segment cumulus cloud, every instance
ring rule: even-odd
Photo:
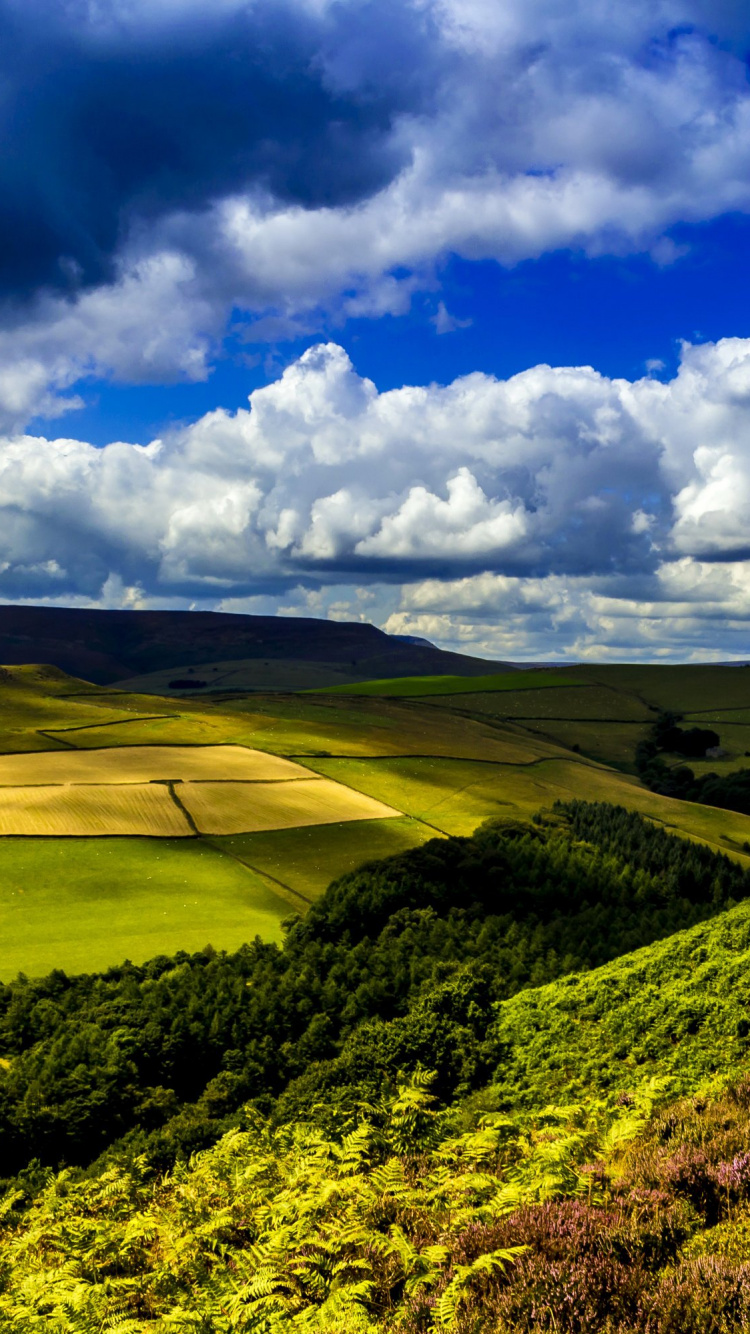
[[[731,339],[683,349],[681,365],[672,382],[611,380],[589,368],[536,366],[505,381],[476,372],[447,384],[379,391],[334,343],[312,348],[235,414],[220,409],[145,446],[114,442],[102,450],[77,440],[12,435],[0,440],[0,596],[174,604],[273,606],[282,611],[357,617],[367,589],[367,614],[390,628],[506,657],[548,653],[551,642],[578,656],[645,644],[655,652],[664,626],[671,626],[680,644],[697,645],[706,620],[721,622],[723,641],[731,645],[745,634],[750,613],[750,576],[741,560],[750,518],[750,340]]]
[[[750,94],[744,57],[750,38],[744,5],[693,0],[530,0],[285,0],[225,0],[207,9],[191,0],[146,5],[130,0],[52,5],[46,0],[0,0],[0,68],[5,86],[0,117],[13,148],[0,165],[0,290],[5,291],[0,408],[6,427],[20,426],[33,412],[50,412],[82,374],[136,381],[205,376],[231,309],[245,311],[250,339],[274,338],[274,331],[315,327],[319,319],[404,312],[419,285],[434,286],[436,268],[448,254],[509,264],[565,246],[593,255],[647,250],[661,264],[680,257],[668,228],[750,208]],[[446,332],[459,323],[438,305],[437,329]]]

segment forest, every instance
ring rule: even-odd
[[[21,977],[0,989],[0,1149],[9,1181],[33,1159],[43,1166],[87,1165],[107,1154],[129,1161],[140,1154],[161,1170],[207,1146],[240,1121],[247,1106],[278,1121],[307,1117],[325,1096],[327,1128],[390,1088],[418,1065],[435,1071],[434,1093],[444,1099],[467,1095],[491,1080],[500,1056],[491,1029],[495,1006],[523,990],[592,969],[716,914],[750,896],[750,872],[720,853],[676,837],[622,807],[576,802],[561,805],[538,823],[487,824],[469,838],[436,839],[417,849],[363,867],[333,883],[304,919],[289,918],[282,948],[257,939],[232,955],[213,951],[156,958],[143,967],[127,964],[102,974],[68,977],[59,970],[38,981]]]

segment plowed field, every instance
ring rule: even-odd
[[[256,783],[223,783],[203,782],[181,784],[178,790],[180,801],[184,804],[201,833],[222,835],[352,821],[398,817],[400,812],[377,800],[330,780],[311,778],[270,784]]]
[[[132,784],[121,786],[97,784],[76,786],[39,786],[20,788],[0,788],[0,835],[54,836],[147,835],[162,837],[186,836],[192,832],[183,813],[172,799],[166,785],[156,783]]]
[[[22,786],[40,784],[73,783],[147,783],[156,779],[192,780],[213,779],[231,779],[247,781],[263,781],[304,777],[308,771],[293,762],[272,754],[235,745],[181,746],[130,746],[124,745],[96,750],[43,752],[0,756],[0,785]]]

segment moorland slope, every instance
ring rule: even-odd
[[[94,683],[107,684],[127,678],[151,678],[138,684],[169,693],[169,679],[195,675],[194,689],[202,672],[209,677],[203,685],[215,688],[221,682],[236,687],[238,673],[243,677],[245,690],[257,683],[267,689],[321,685],[365,677],[457,672],[471,676],[500,665],[389,636],[370,624],[337,622],[308,618],[258,616],[208,612],[100,610],[0,605],[0,662],[12,665],[43,662]],[[280,679],[285,671],[290,680]]]
[[[75,680],[54,667],[6,667],[0,680],[0,817],[30,820],[28,832],[0,835],[0,1152],[7,1191],[0,1213],[0,1329],[75,1334],[90,1330],[364,1334],[738,1334],[750,1325],[750,990],[750,816],[649,791],[637,775],[636,748],[667,711],[720,737],[722,756],[690,760],[697,771],[737,772],[750,748],[750,673],[741,668],[584,667],[494,674],[486,666],[473,678],[433,672],[316,694],[181,689],[179,700]],[[290,791],[322,794],[316,810],[289,809]],[[129,833],[103,827],[129,805]],[[660,749],[666,769],[684,761]]]

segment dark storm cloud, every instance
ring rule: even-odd
[[[379,189],[404,163],[390,136],[395,114],[420,103],[430,80],[424,57],[412,58],[422,20],[405,9],[379,5],[377,25],[367,27],[368,7],[356,7],[356,32],[349,32],[351,8],[344,5],[317,17],[277,4],[226,9],[208,18],[205,11],[174,10],[159,20],[157,6],[145,20],[126,23],[112,6],[105,22],[61,5],[0,2],[0,128],[4,145],[0,160],[0,292],[22,296],[42,284],[63,289],[101,281],[110,275],[113,253],[130,223],[174,209],[197,209],[214,198],[254,185],[283,202],[311,207],[348,204]],[[389,31],[389,62],[380,58],[374,33]]]

